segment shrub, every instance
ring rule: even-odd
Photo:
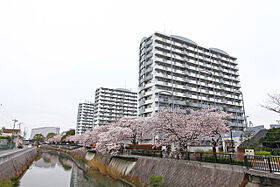
[[[280,153],[280,149],[273,149],[271,152],[272,155],[278,155],[279,157]]]
[[[270,152],[266,151],[255,151],[255,155],[265,155],[270,156],[272,154]]]
[[[162,176],[158,176],[152,175],[150,178],[150,186],[153,187],[165,187],[166,185],[163,181],[163,177]]]

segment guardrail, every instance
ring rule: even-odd
[[[182,160],[187,160],[204,162],[208,162],[226,164],[244,166],[248,169],[252,169],[273,172],[280,172],[280,157],[276,156],[265,156],[255,155],[255,156],[239,154],[225,153],[218,153],[196,152],[171,152],[159,150],[153,150],[131,149],[124,149],[120,151],[120,155],[130,155],[149,156],[153,157],[166,158]]]
[[[1,154],[0,157],[0,164],[6,161],[21,155],[26,152],[32,149],[35,149],[33,148],[25,148],[25,149],[14,151],[9,153]]]

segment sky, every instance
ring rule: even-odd
[[[235,0],[229,1],[219,0],[198,0],[194,1],[184,0],[161,1],[154,0],[128,1],[120,0],[104,1],[40,0],[0,1],[0,127],[4,126],[12,128],[12,119],[17,119],[23,123],[22,127],[30,130],[35,127],[58,126],[65,130],[76,127],[78,103],[85,101],[94,101],[95,89],[99,87],[118,88],[127,88],[137,92],[138,72],[138,50],[141,39],[157,31],[186,37],[205,47],[213,47],[221,49],[233,56],[237,57],[243,95],[248,121],[252,121],[253,125],[269,125],[279,120],[280,116],[259,106],[266,100],[268,93],[280,93],[278,85],[280,78],[279,70],[280,66],[279,59],[280,27],[279,23],[280,15],[280,1]]]

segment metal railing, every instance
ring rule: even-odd
[[[251,156],[247,155],[245,159],[246,159],[246,163],[247,162],[245,166],[249,169],[250,168],[258,170],[274,172],[280,172],[280,157],[276,156],[263,156],[259,155]]]
[[[130,155],[149,156],[153,157],[166,158],[182,160],[187,160],[205,162],[217,163],[235,165],[244,166],[248,169],[252,169],[273,172],[280,172],[280,157],[276,156],[267,156],[255,155],[255,156],[239,154],[227,153],[219,153],[197,152],[171,152],[159,150],[153,150],[131,149],[125,149],[120,151],[120,155]]]

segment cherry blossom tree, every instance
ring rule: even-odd
[[[70,135],[72,136],[67,136],[64,141],[66,142],[70,142],[79,143],[79,135]]]
[[[269,110],[277,113],[280,114],[280,94],[268,94],[268,98],[265,104],[262,104],[261,106]]]
[[[111,124],[111,126],[125,128],[129,128],[131,133],[129,141],[134,145],[138,144],[140,140],[141,141],[142,141],[144,136],[148,134],[146,133],[150,130],[149,129],[150,118],[146,117],[147,118],[136,116],[132,116],[134,117],[127,117],[121,118],[117,121],[116,122]]]
[[[218,142],[221,138],[221,132],[225,133],[229,131],[229,127],[230,126],[226,125],[226,120],[230,115],[225,112],[221,111],[217,111],[214,109],[208,109],[204,110],[198,111],[193,111],[191,114],[195,121],[199,122],[200,130],[200,136],[203,138],[210,139],[212,144],[214,154],[216,151],[216,146]]]
[[[186,150],[189,142],[196,141],[198,142],[202,140],[207,137],[216,142],[219,140],[221,132],[227,131],[228,127],[226,126],[225,121],[228,116],[225,112],[220,111],[216,111],[212,109],[192,111],[188,114],[187,114],[178,110],[176,112],[172,112],[167,110],[161,111],[155,114],[153,118],[152,129],[154,133],[158,136],[157,141],[157,145],[168,145],[173,143],[179,145],[181,150]]]
[[[119,152],[123,147],[125,142],[131,140],[131,137],[132,131],[130,128],[107,125],[110,126],[107,130],[103,132],[98,135],[99,138],[96,145],[96,150],[99,152],[104,153],[102,154],[108,153],[112,155],[117,155]]]
[[[49,142],[57,143],[61,142],[61,140],[62,136],[60,135],[57,135],[53,136],[53,137],[48,139]]]

